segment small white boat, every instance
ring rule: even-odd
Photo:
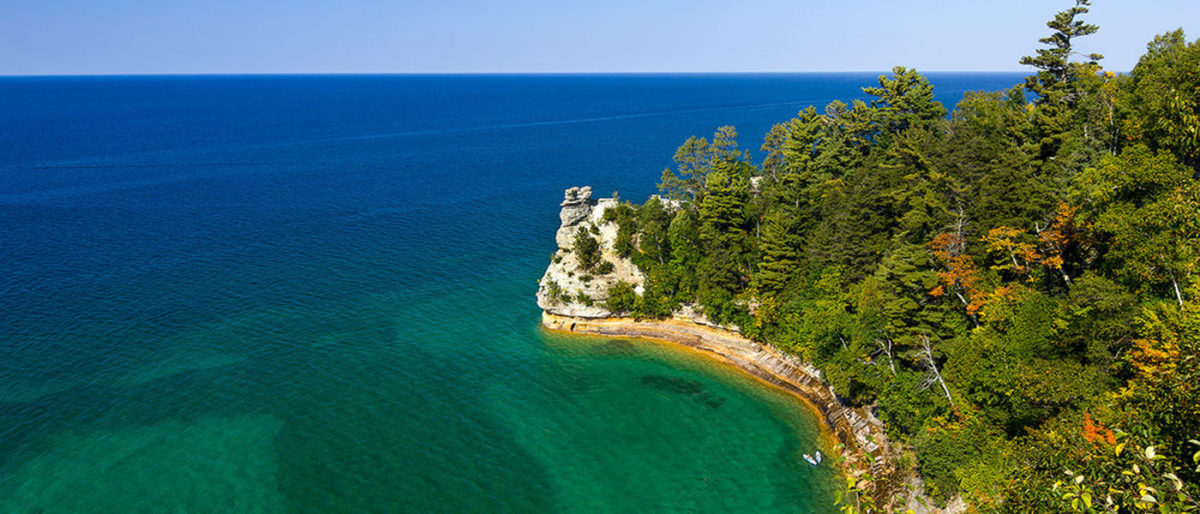
[[[816,459],[808,454],[803,454],[803,458],[809,463],[814,466],[818,465],[820,461],[818,457],[818,459]],[[818,455],[819,457],[819,452]]]
[[[818,464],[823,461],[823,457],[820,451],[815,452],[815,459]]]

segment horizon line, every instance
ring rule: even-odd
[[[791,71],[587,71],[574,71],[552,72],[541,71],[469,72],[185,72],[88,73],[46,73],[14,74],[0,73],[0,78],[76,78],[167,77],[208,77],[333,76],[580,76],[677,75],[804,75],[827,74],[890,74],[892,69],[884,70]],[[965,74],[1001,74],[1036,73],[1036,70],[929,70],[925,71],[917,69],[918,73],[927,74],[954,73]]]

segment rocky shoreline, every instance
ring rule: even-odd
[[[566,333],[645,338],[668,342],[704,352],[751,375],[797,396],[814,408],[824,421],[835,441],[845,446],[847,459],[843,471],[853,476],[869,470],[875,477],[888,477],[893,473],[887,457],[886,437],[881,421],[842,405],[833,392],[820,379],[820,372],[797,358],[783,353],[771,346],[753,342],[732,331],[700,324],[688,319],[646,320],[619,317],[593,318],[560,315],[543,311],[542,322],[547,329]]]
[[[618,227],[603,216],[605,209],[618,205],[615,198],[592,199],[591,187],[566,189],[560,212],[561,225],[556,234],[557,251],[539,283],[538,304],[543,311],[542,322],[547,329],[569,333],[622,337],[638,337],[664,341],[698,350],[799,397],[817,412],[836,441],[844,446],[843,471],[849,476],[872,475],[867,487],[881,505],[891,504],[894,498],[903,497],[904,507],[915,512],[961,512],[961,502],[953,502],[945,509],[931,509],[932,502],[923,501],[923,486],[920,477],[895,465],[900,449],[890,447],[883,424],[866,409],[846,406],[822,379],[821,371],[797,357],[743,337],[737,328],[713,324],[690,306],[682,306],[670,319],[640,319],[616,316],[605,307],[608,289],[617,282],[629,283],[638,295],[642,293],[644,277],[629,259],[618,255],[614,248]],[[611,263],[611,272],[599,276],[581,272],[573,247],[573,235],[581,231],[595,234],[602,260]]]

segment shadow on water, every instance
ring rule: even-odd
[[[622,339],[615,339],[604,343],[597,349],[596,353],[608,356],[629,356],[638,354],[638,351],[633,341]]]
[[[657,375],[644,375],[639,379],[644,385],[657,390],[689,397],[695,401],[713,409],[718,409],[724,404],[725,398],[706,392],[702,383],[690,379]]]

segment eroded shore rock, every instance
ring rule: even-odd
[[[556,233],[557,248],[545,273],[540,281],[537,294],[538,306],[544,311],[565,316],[595,318],[612,316],[605,305],[610,287],[619,281],[631,284],[639,295],[643,290],[644,276],[629,259],[619,256],[614,249],[618,230],[617,223],[603,221],[604,210],[617,205],[617,200],[612,198],[593,199],[591,187],[571,187],[565,191],[559,216],[561,224]],[[612,271],[584,270],[574,249],[575,237],[581,229],[585,231],[599,242],[601,261],[611,263]]]

